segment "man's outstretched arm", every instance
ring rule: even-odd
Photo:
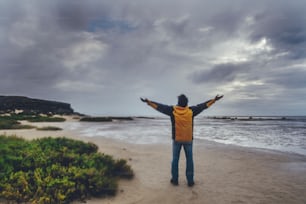
[[[217,101],[221,99],[222,97],[223,99],[223,95],[219,96],[218,94],[214,99],[211,99],[203,103],[199,104],[195,106],[190,107],[193,111],[193,115],[195,116],[202,112],[202,111],[206,109],[216,102]]]
[[[209,107],[217,101],[221,99],[222,97],[223,99],[223,95],[220,96],[218,95],[213,99],[210,100],[206,102],[205,101],[207,108]]]
[[[140,98],[142,102],[148,103],[146,104],[150,106],[151,106],[151,107],[160,112],[169,116],[170,116],[173,110],[173,107],[171,106],[166,105],[152,101],[146,98],[144,99],[145,98]]]

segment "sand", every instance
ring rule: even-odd
[[[111,197],[87,200],[88,204],[109,203],[115,204],[144,203],[152,204],[159,203],[176,203],[223,204],[234,203],[232,204],[252,203],[269,204],[273,203],[284,204],[292,203],[297,204],[306,204],[306,156],[292,154],[266,150],[246,148],[229,145],[224,145],[206,141],[194,140],[194,147],[195,179],[195,186],[190,188],[187,184],[185,177],[185,157],[183,151],[181,152],[179,186],[172,186],[170,183],[171,145],[141,145],[131,144],[121,141],[108,139],[97,137],[83,137],[77,132],[65,130],[59,131],[15,130],[1,130],[0,134],[15,135],[21,136],[28,139],[50,136],[64,136],[85,141],[91,141],[98,145],[101,152],[112,155],[116,158],[121,158],[126,159],[136,174],[134,180],[120,180],[118,192],[115,197]],[[35,123],[34,126],[57,126],[56,123]],[[73,202],[77,204],[81,202]]]

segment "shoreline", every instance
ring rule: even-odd
[[[1,130],[0,134],[13,135],[21,136],[27,139],[31,139],[49,136],[58,137],[64,136],[70,138],[94,143],[99,146],[99,151],[113,156],[116,159],[126,159],[128,163],[133,169],[136,177],[130,181],[120,180],[118,191],[116,197],[96,198],[86,201],[90,204],[107,203],[119,204],[124,203],[201,203],[213,204],[238,203],[295,203],[297,204],[306,203],[306,197],[305,193],[306,185],[306,156],[270,150],[229,145],[218,143],[212,141],[196,140],[194,144],[195,186],[191,188],[187,187],[187,182],[185,178],[185,156],[182,149],[179,167],[179,186],[172,186],[170,183],[170,168],[172,156],[172,148],[171,144],[133,144],[126,142],[113,139],[98,137],[86,137],[82,136],[76,131],[65,130],[59,131],[15,130]],[[58,126],[54,123],[35,123],[36,126],[54,125]],[[74,204],[78,204],[82,202],[75,201]]]

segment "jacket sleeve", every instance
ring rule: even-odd
[[[199,114],[204,110],[211,106],[214,102],[215,104],[215,99],[210,99],[212,100],[209,100],[203,103],[201,103],[195,106],[192,106],[190,107],[193,112],[193,116],[195,116]]]
[[[148,101],[147,104],[158,111],[169,116],[171,116],[171,115],[173,111],[173,107],[171,106],[166,105],[152,101]]]

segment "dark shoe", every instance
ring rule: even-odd
[[[172,185],[177,186],[178,186],[178,181],[173,179],[170,180],[170,181]]]
[[[194,181],[190,182],[188,182],[188,186],[190,187],[194,186],[195,182],[194,184]]]

